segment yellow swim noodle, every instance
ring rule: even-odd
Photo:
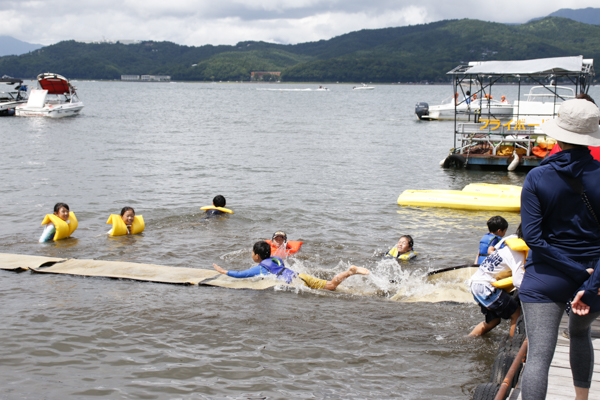
[[[69,212],[69,223],[68,223],[57,216],[53,214],[47,214],[42,222],[42,225],[45,225],[51,222],[54,224],[56,230],[53,241],[55,241],[69,237],[78,227],[78,222],[76,217],[73,212]]]

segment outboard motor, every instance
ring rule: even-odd
[[[429,108],[428,103],[422,102],[420,102],[416,104],[415,108],[415,112],[419,119],[423,119],[423,116],[425,116],[429,115]]]

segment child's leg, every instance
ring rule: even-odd
[[[469,335],[470,336],[480,336],[488,332],[498,325],[501,321],[501,318],[492,319],[489,323],[485,321],[477,325],[472,331]]]
[[[520,312],[520,307],[511,315],[510,332],[509,330],[510,337],[513,337],[516,326],[517,321],[521,313]]]
[[[363,275],[367,275],[371,272],[365,268],[359,267],[352,265],[348,270],[337,275],[330,281],[328,281],[324,287],[324,289],[329,290],[335,290],[344,280],[353,275],[358,274]]]

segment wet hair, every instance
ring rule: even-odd
[[[271,247],[267,242],[263,241],[259,241],[254,244],[253,249],[254,254],[258,255],[262,260],[269,258],[271,255]]]
[[[592,97],[585,93],[580,93],[576,95],[576,99],[583,99],[591,102],[594,104],[596,104]]]
[[[506,230],[508,227],[508,223],[503,217],[499,216],[495,216],[490,218],[487,222],[487,227],[488,225],[489,232],[493,233],[499,230]]]
[[[63,208],[63,207],[67,209],[67,211],[70,211],[69,207],[66,203],[58,202],[60,203],[56,203],[54,207],[54,213],[58,213],[61,208]]]
[[[516,231],[516,234],[518,238],[522,239],[523,237],[522,224],[520,223]]]
[[[468,96],[470,95],[470,91],[468,89],[466,92],[467,97]]]
[[[408,241],[409,246],[412,250],[414,243],[413,238],[409,235],[404,235],[399,238],[406,238]]]
[[[135,216],[135,212],[133,208],[128,206],[125,207],[123,207],[120,214],[122,217],[127,211],[131,210]]]
[[[216,207],[225,207],[226,203],[226,199],[222,195],[218,195],[213,198],[213,205]]]

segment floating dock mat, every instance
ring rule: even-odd
[[[49,257],[12,254],[0,253],[0,269],[16,271],[23,270],[34,269],[46,265],[51,265],[59,262],[66,261],[66,259]]]
[[[49,267],[33,268],[29,269],[40,273],[63,274],[127,279],[162,283],[183,284],[198,284],[202,281],[220,274],[217,271],[191,268],[171,267],[158,265],[98,260],[90,260],[70,259],[63,262],[57,263]]]

